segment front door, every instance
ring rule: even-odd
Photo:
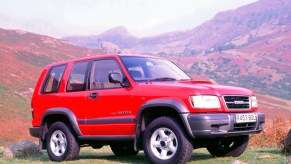
[[[106,59],[100,59],[93,62],[90,75],[89,85],[89,89],[86,93],[86,110],[87,116],[83,126],[81,126],[82,132],[86,135],[103,136],[110,135],[134,135],[134,116],[131,112],[132,104],[132,87],[124,87],[118,83],[109,83],[109,73],[118,73],[124,78],[125,76],[120,66],[116,60],[112,58],[108,58]]]

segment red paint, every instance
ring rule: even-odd
[[[82,119],[91,119],[104,118],[136,116],[141,105],[150,100],[161,98],[173,99],[182,102],[188,109],[192,113],[197,113],[201,112],[205,113],[212,112],[250,112],[257,111],[257,108],[253,108],[249,110],[228,110],[223,101],[221,96],[226,95],[246,95],[253,96],[252,92],[246,89],[242,88],[218,85],[204,82],[184,81],[151,82],[136,82],[132,79],[122,63],[118,55],[108,55],[104,56],[98,56],[74,60],[50,65],[44,69],[37,83],[32,100],[32,105],[34,109],[34,118],[32,122],[32,126],[40,126],[41,117],[48,108],[61,107],[70,109],[75,115],[77,120]],[[66,92],[66,87],[69,75],[71,71],[74,62],[79,61],[100,59],[102,58],[112,58],[119,62],[121,68],[128,79],[131,87],[125,88],[120,88],[97,90],[92,90],[76,92]],[[90,125],[82,124],[79,127],[83,135],[133,135],[135,132],[135,123],[133,123],[107,124]],[[41,94],[41,89],[47,73],[50,67],[61,64],[67,64],[67,65],[58,93],[46,94]],[[193,109],[189,102],[189,95],[215,95],[219,97],[221,104],[221,109]],[[89,93],[98,92],[98,99],[89,99]],[[126,111],[126,113],[119,114],[120,111]]]

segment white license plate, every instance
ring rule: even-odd
[[[256,115],[254,114],[236,114],[236,123],[241,123],[252,122],[256,122]]]

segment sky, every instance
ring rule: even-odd
[[[240,6],[254,2],[257,0],[0,0],[0,27],[13,28],[19,28],[25,30],[43,33],[50,32],[57,37],[64,35],[95,35],[116,26],[123,26],[131,33],[139,37],[150,36],[172,31],[187,30],[199,25],[215,16],[219,12],[237,8]]]

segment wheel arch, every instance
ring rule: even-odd
[[[154,99],[156,100],[151,100],[146,102],[141,106],[139,110],[136,118],[135,133],[135,139],[134,146],[135,150],[139,150],[142,149],[142,133],[148,124],[154,119],[161,116],[167,116],[176,117],[181,124],[185,127],[185,129],[189,135],[193,137],[190,127],[187,121],[187,116],[189,113],[189,111],[185,105],[181,102],[177,100],[169,99]]]
[[[41,127],[45,127],[42,129],[48,128],[46,127],[47,125],[45,124],[51,121],[52,123],[56,121],[59,121],[67,123],[70,125],[76,136],[81,136],[82,134],[78,126],[77,120],[76,117],[72,111],[66,108],[51,108],[47,110],[46,110],[43,115],[41,121]],[[40,134],[43,135],[43,140],[46,134]],[[41,130],[44,131],[41,133],[46,133],[45,130]]]

